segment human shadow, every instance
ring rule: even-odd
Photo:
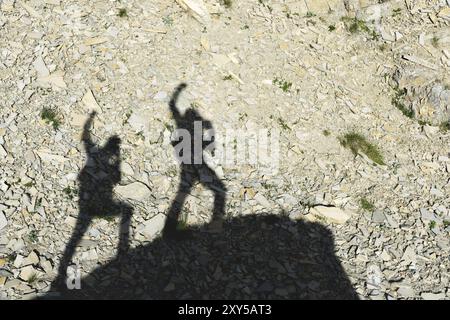
[[[226,187],[214,171],[207,164],[205,158],[205,153],[209,151],[213,157],[215,149],[214,140],[215,132],[210,121],[204,119],[196,109],[192,107],[186,110],[183,115],[178,109],[177,104],[180,93],[188,86],[182,82],[175,90],[169,103],[169,107],[173,118],[176,124],[176,128],[172,136],[172,144],[175,150],[175,155],[180,165],[180,179],[178,190],[169,210],[163,232],[163,236],[169,238],[176,238],[185,237],[189,233],[185,231],[177,230],[178,220],[184,203],[191,190],[196,183],[200,183],[213,192],[214,196],[213,219],[211,225],[211,230],[220,231],[223,219],[225,215]]]
[[[70,239],[67,244],[60,263],[57,278],[53,285],[65,287],[66,271],[71,262],[76,248],[92,222],[93,218],[105,218],[117,216],[121,217],[119,236],[118,257],[128,250],[129,242],[129,234],[130,222],[133,210],[131,206],[123,202],[118,201],[113,198],[113,187],[120,182],[121,178],[120,164],[121,160],[120,147],[121,141],[119,137],[115,135],[109,138],[104,146],[100,147],[92,141],[90,131],[91,126],[96,113],[92,112],[84,125],[82,139],[87,158],[84,168],[80,172],[78,176],[79,188],[78,197],[79,213],[75,227]]]
[[[359,299],[335,253],[334,240],[331,231],[321,224],[299,220],[293,221],[283,213],[250,215],[225,219],[226,188],[214,172],[204,161],[204,151],[213,151],[213,144],[204,145],[203,131],[212,129],[211,123],[203,119],[195,109],[190,108],[182,116],[176,106],[179,95],[186,85],[181,83],[176,89],[170,101],[169,106],[177,126],[180,143],[173,143],[175,150],[180,158],[181,174],[177,193],[168,212],[168,216],[161,236],[146,244],[127,250],[120,250],[115,258],[98,267],[81,279],[81,288],[69,290],[67,286],[54,287],[43,299],[239,299]],[[188,227],[184,233],[176,229],[182,206],[193,185],[198,181],[214,192],[214,205],[212,222],[201,226]],[[64,255],[62,266],[66,266],[73,254],[73,248],[79,241],[79,234],[74,233]],[[90,205],[103,204],[103,200],[80,201],[80,212],[99,212],[90,210]],[[82,181],[83,172],[89,170],[87,165],[80,175],[80,194],[85,188],[88,195],[95,184]],[[108,197],[106,203],[131,214],[131,208]],[[111,195],[112,186],[120,181],[120,172],[113,167],[113,172],[119,172],[107,186],[107,193]],[[211,226],[216,227],[217,220],[221,222],[220,232],[211,232]],[[85,232],[88,224],[78,221],[81,231]],[[65,274],[65,269],[60,267],[59,274]],[[87,133],[90,126],[89,122],[84,126]],[[86,216],[89,223],[93,214]],[[199,121],[201,125],[200,133],[198,129]],[[189,162],[189,157],[195,161]]]
[[[294,222],[283,214],[263,214],[239,217],[224,221],[222,233],[210,233],[206,224],[192,229],[191,237],[182,241],[160,237],[149,244],[136,247],[93,271],[81,279],[81,288],[77,290],[62,290],[56,296],[50,294],[43,298],[60,299],[303,299],[359,299],[334,251],[334,241],[332,233],[324,225],[299,220]]]

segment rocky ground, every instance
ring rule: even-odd
[[[0,299],[27,299],[48,293],[78,216],[78,175],[87,157],[80,139],[84,124],[92,110],[97,111],[92,134],[99,146],[116,133],[121,139],[122,179],[114,195],[134,207],[131,225],[131,248],[140,254],[142,248],[151,248],[145,255],[151,263],[173,261],[154,252],[168,209],[179,184],[179,170],[169,138],[175,126],[167,105],[173,90],[181,81],[189,84],[179,101],[181,110],[193,105],[215,128],[219,137],[227,130],[255,130],[267,128],[280,131],[279,170],[271,173],[254,164],[217,164],[212,167],[227,187],[226,215],[233,227],[224,226],[227,233],[248,217],[268,213],[289,218],[293,223],[323,225],[334,237],[333,251],[360,299],[450,299],[450,236],[450,76],[450,1],[440,0],[293,0],[205,1],[205,7],[192,7],[201,1],[188,0],[120,1],[0,0]],[[263,275],[242,287],[236,284],[240,271],[213,273],[194,297],[301,297],[302,282],[283,280],[284,288],[263,287],[269,270],[278,270],[276,249],[266,249],[273,259],[252,261],[252,266],[261,265]],[[100,265],[107,271],[117,252],[119,218],[95,219],[71,259],[85,276]],[[211,217],[212,193],[200,185],[194,189],[182,212],[185,225],[206,225]],[[264,224],[274,238],[278,235],[284,258],[291,247],[292,254],[280,268],[295,279],[296,253],[302,238],[297,227],[278,228]],[[252,248],[232,241],[224,247],[231,260],[251,255]],[[173,269],[164,272],[163,297],[173,290],[184,299]],[[350,133],[357,133],[375,148],[351,149]],[[185,275],[196,269],[192,253],[186,248],[176,254],[186,256]],[[224,295],[208,293],[208,282],[223,278]],[[221,259],[200,240],[192,246],[208,251],[208,260]],[[241,231],[236,239],[247,241]]]

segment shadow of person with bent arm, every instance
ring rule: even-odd
[[[74,255],[77,246],[94,218],[105,218],[117,216],[121,217],[118,252],[118,257],[128,250],[129,242],[129,234],[130,222],[133,210],[128,204],[113,199],[113,187],[120,182],[121,178],[120,163],[121,163],[120,146],[121,141],[119,137],[115,135],[109,138],[104,146],[100,147],[92,141],[90,131],[91,126],[96,113],[92,112],[83,129],[82,139],[87,157],[85,165],[78,175],[79,187],[78,201],[79,211],[77,222],[59,265],[58,278],[54,282],[60,290],[65,287],[66,271]]]

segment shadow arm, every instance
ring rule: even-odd
[[[83,129],[82,140],[86,151],[89,152],[90,148],[91,148],[95,145],[94,144],[92,141],[90,133],[90,129],[92,125],[93,119],[95,117],[96,113],[95,110],[93,113],[92,111],[88,119],[85,123]]]
[[[169,103],[169,106],[173,116],[177,121],[181,117],[179,111],[176,106],[177,101],[181,92],[181,91],[185,89],[187,85],[185,83],[181,83],[175,90],[173,94]]]

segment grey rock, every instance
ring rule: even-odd
[[[384,213],[380,210],[375,210],[372,214],[371,220],[376,223],[383,223],[385,221],[386,217]]]

